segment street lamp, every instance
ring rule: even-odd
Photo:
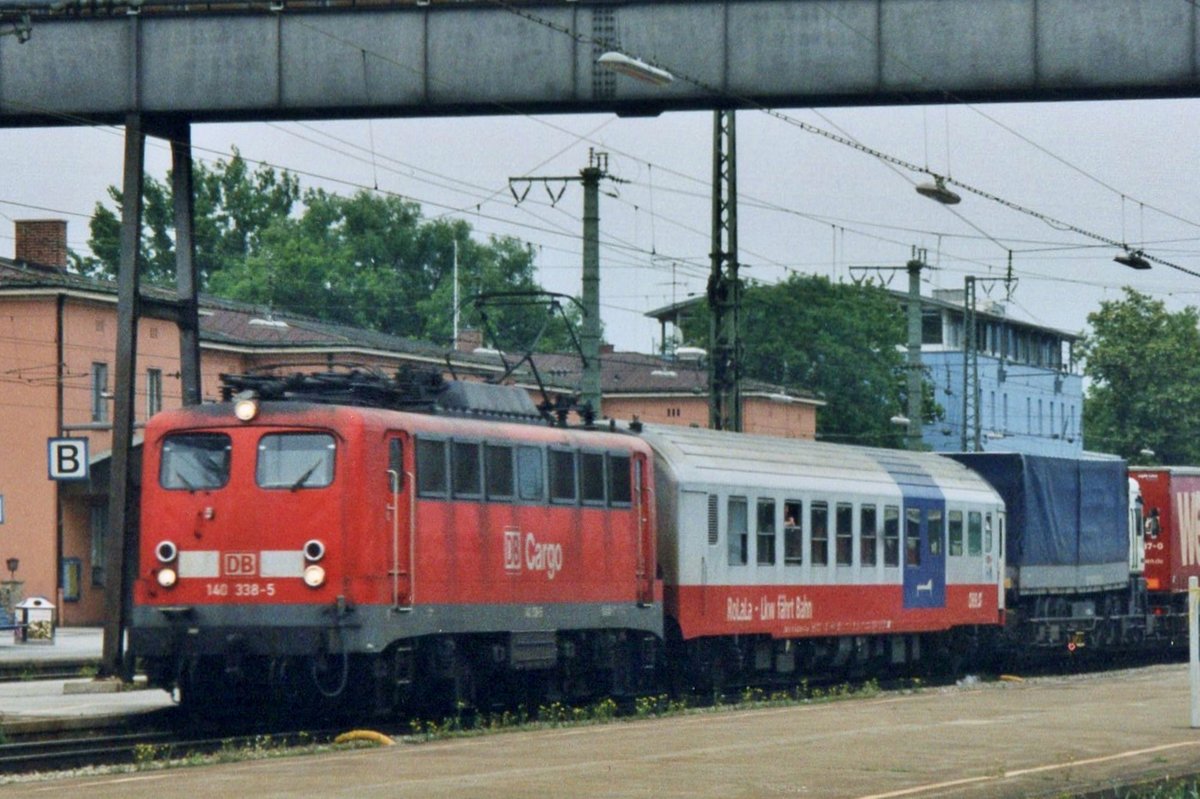
[[[615,51],[610,51],[601,55],[597,60],[598,64],[608,69],[657,86],[664,86],[674,81],[674,75],[670,72],[619,52]]]

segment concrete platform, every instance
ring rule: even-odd
[[[1200,731],[1190,728],[1186,664],[1085,676],[987,684],[808,705],[705,713],[594,726],[496,734],[413,745],[128,774],[92,775],[0,788],[2,795],[84,794],[90,799],[160,799],[164,796],[210,796],[249,792],[266,797],[385,799],[575,797],[697,799],[757,799],[784,796],[842,799],[1067,797],[1136,780],[1200,773]]]

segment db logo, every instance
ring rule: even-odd
[[[223,558],[223,573],[227,576],[254,576],[257,572],[257,556],[253,553],[224,553]]]
[[[506,571],[513,572],[521,572],[521,535],[519,530],[513,529],[507,529],[504,534],[504,566]]]

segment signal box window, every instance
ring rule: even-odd
[[[516,449],[517,459],[517,474],[519,499],[528,502],[543,502],[545,498],[545,487],[544,466],[542,450],[535,447],[521,446]]]
[[[865,505],[860,507],[861,565],[865,567],[874,567],[877,563],[877,544],[879,531],[877,525],[877,508],[873,505]]]
[[[446,442],[437,440],[418,439],[416,445],[418,491],[421,496],[442,497],[447,496],[448,479],[446,451]]]
[[[549,450],[550,461],[549,468],[551,501],[557,503],[575,503],[577,496],[575,459],[576,453],[572,451]]]
[[[982,514],[976,510],[968,513],[968,555],[973,556],[978,556],[982,554]]]
[[[884,513],[884,567],[899,567],[899,508],[895,506],[886,506]]]
[[[229,436],[222,434],[183,434],[167,436],[162,446],[159,478],[161,486],[166,489],[196,490],[222,488],[229,479],[231,440]]]
[[[811,561],[814,566],[828,566],[829,542],[829,516],[828,503],[824,501],[812,502],[810,515],[811,523]]]
[[[836,564],[841,565],[852,565],[853,535],[852,529],[853,521],[853,506],[848,503],[838,503],[836,507]]]
[[[596,504],[603,505],[605,501],[605,490],[604,457],[602,453],[591,453],[585,452],[580,454],[580,478],[582,498],[585,504]]]
[[[453,493],[455,497],[481,498],[481,480],[480,445],[476,443],[454,442],[452,446],[452,461]]]
[[[484,450],[485,462],[485,477],[487,496],[488,500],[508,501],[513,498],[514,488],[513,450],[511,446],[492,445],[486,445]]]
[[[784,565],[803,565],[803,536],[801,523],[802,515],[802,502],[794,500],[784,502]]]
[[[775,561],[775,501],[770,499],[759,499],[757,505],[757,553],[756,560],[759,565],[773,565]]]
[[[266,435],[259,441],[256,474],[257,485],[264,488],[283,488],[294,490],[304,487],[317,488],[330,485],[333,481],[335,444],[333,437],[327,434],[291,433]]]
[[[745,565],[748,561],[748,515],[747,500],[742,497],[730,497],[728,501],[727,537],[728,545],[728,559],[730,565]]]
[[[627,506],[632,504],[631,458],[627,455],[609,455],[609,488],[608,493],[610,504],[616,506]]]
[[[948,553],[952,556],[959,556],[963,555],[963,515],[962,511],[954,510],[948,511],[949,536]]]
[[[917,508],[909,508],[906,512],[905,541],[905,562],[907,566],[914,567],[919,566],[921,561],[920,544],[920,525],[921,511]]]

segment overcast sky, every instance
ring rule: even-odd
[[[961,288],[965,274],[1002,277],[1010,250],[1019,282],[1008,310],[1013,316],[1078,333],[1103,298],[1117,298],[1125,284],[1166,300],[1172,309],[1200,302],[1200,278],[1163,266],[1138,273],[1112,262],[1118,250],[965,191],[962,204],[949,209],[916,194],[913,184],[928,179],[798,127],[797,121],[849,136],[870,148],[939,173],[1088,232],[1144,248],[1150,254],[1200,273],[1200,160],[1197,156],[1200,101],[1185,100],[804,110],[783,110],[784,119],[756,110],[737,113],[740,257],[746,277],[770,283],[793,271],[849,280],[855,266],[903,266],[914,246],[926,248],[931,270],[926,287]],[[644,312],[703,291],[708,270],[712,131],[711,113],[675,113],[647,119],[621,119],[611,115],[498,117],[195,126],[196,157],[211,162],[236,146],[244,156],[300,173],[302,184],[349,194],[361,188],[395,193],[422,203],[426,218],[447,215],[468,219],[478,236],[512,235],[533,245],[542,284],[553,290],[579,294],[582,193],[577,182],[568,186],[554,205],[539,185],[518,206],[508,188],[509,176],[577,175],[592,147],[609,153],[609,173],[625,183],[606,183],[601,201],[601,290],[606,338],[623,350],[653,351],[659,330]],[[0,254],[12,255],[12,219],[61,216],[68,219],[70,247],[86,252],[87,217],[108,186],[121,183],[123,138],[120,128],[0,130]],[[169,156],[165,143],[150,141],[147,159],[149,173],[164,178]],[[995,285],[990,296],[1003,299],[1003,285]],[[905,286],[898,273],[892,287]]]

